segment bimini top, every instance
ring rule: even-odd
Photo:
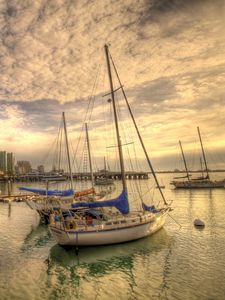
[[[122,192],[117,198],[109,200],[92,202],[80,202],[74,203],[72,204],[72,208],[86,207],[89,208],[108,207],[114,207],[118,209],[122,214],[128,214],[129,212],[129,207],[127,190],[123,190]]]
[[[19,187],[19,190],[22,190],[32,192],[36,194],[42,195],[55,196],[70,196],[74,195],[74,191],[73,189],[63,190],[49,190],[36,188],[24,187]]]

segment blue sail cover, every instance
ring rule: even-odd
[[[32,192],[40,195],[57,196],[70,196],[74,195],[74,191],[73,189],[63,190],[50,190],[35,188],[23,187],[19,187],[19,190],[22,190]]]
[[[129,209],[128,196],[127,190],[124,190],[117,198],[109,200],[92,202],[77,202],[72,204],[72,208],[85,207],[90,208],[109,207],[115,207],[123,214],[127,214],[129,213]]]
[[[156,209],[154,205],[149,206],[143,203],[142,205],[144,210],[147,211],[148,211],[155,213],[160,211]]]

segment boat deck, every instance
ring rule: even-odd
[[[69,232],[74,231],[79,232],[86,231],[90,232],[91,231],[97,231],[117,229],[129,227],[133,227],[142,224],[149,223],[155,221],[157,217],[157,213],[148,212],[144,214],[140,213],[135,213],[130,215],[126,217],[111,216],[111,218],[105,221],[96,219],[80,219],[72,218],[63,221],[59,220],[59,221],[54,220],[54,215],[50,221],[50,227],[55,229],[64,230]]]

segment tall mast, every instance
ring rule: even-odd
[[[127,98],[121,82],[120,79],[120,78],[115,65],[113,61],[112,56],[111,59],[116,75],[118,80],[125,100],[130,114],[134,125],[139,139],[146,157],[149,167],[152,173],[156,183],[158,189],[163,200],[165,205],[167,205],[167,203],[161,188],[154,170],[149,157],[145,146],[139,131],[137,125],[132,111]]]
[[[207,174],[207,178],[209,178],[209,174],[207,164],[204,150],[202,141],[199,127],[197,127],[197,129],[198,133],[201,146],[203,157],[204,162],[205,166],[206,174]]]
[[[86,136],[87,142],[88,154],[89,160],[89,164],[91,176],[91,180],[92,188],[94,188],[94,178],[93,173],[92,162],[91,158],[90,145],[89,139],[88,128],[87,123],[85,123]]]
[[[67,131],[65,116],[65,114],[63,111],[62,115],[64,128],[65,138],[66,144],[67,154],[68,162],[70,177],[70,181],[71,189],[73,189],[73,179],[71,166],[70,157],[68,142]]]
[[[190,179],[189,174],[187,167],[186,161],[183,150],[182,145],[180,140],[179,143],[181,151],[184,164],[187,176],[189,182]]]
[[[204,176],[203,169],[201,155],[200,158],[200,163],[202,175],[203,178]]]
[[[107,168],[106,165],[106,160],[104,156],[104,168],[105,172]]]
[[[121,171],[123,190],[125,190],[127,186],[126,184],[125,173],[123,156],[122,147],[121,143],[119,130],[117,113],[116,110],[116,106],[115,101],[113,84],[111,70],[110,60],[109,58],[108,45],[106,45],[104,46],[105,50],[106,59],[110,85],[111,95],[113,105],[114,121],[115,121],[116,133],[118,148],[119,153],[120,167]]]

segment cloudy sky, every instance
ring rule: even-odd
[[[196,127],[200,127],[207,149],[221,158],[221,165],[225,166],[225,34],[225,0],[217,0],[88,0],[0,0],[0,146],[0,150],[14,152],[17,160],[30,159],[34,166],[40,163],[54,140],[62,111],[66,112],[69,132],[77,135],[84,117],[89,97],[93,92],[93,86],[99,66],[104,65],[104,54],[103,47],[106,42],[111,45],[110,50],[119,72],[141,132],[154,165],[160,169],[174,168],[176,159],[180,154],[178,140],[182,140],[186,153],[192,152],[198,142]],[[107,87],[100,87],[98,93],[107,93]]]

